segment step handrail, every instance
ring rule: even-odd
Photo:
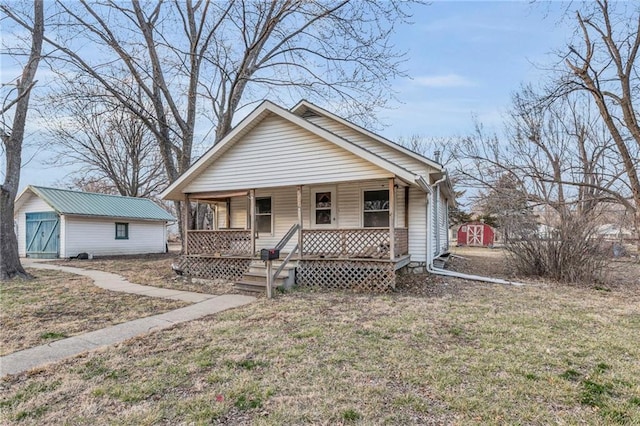
[[[298,243],[294,248],[288,255],[281,264],[274,274],[271,273],[272,260],[266,260],[267,274],[267,297],[271,299],[271,288],[274,280],[279,274],[290,260],[292,255],[298,250]],[[300,227],[299,224],[294,224],[275,247],[275,249],[279,251],[283,249],[294,234],[299,231]]]
[[[299,247],[297,243],[296,244],[293,249],[286,257],[273,275],[273,279],[275,280],[277,278],[291,258],[298,250]]]
[[[279,251],[283,249],[294,234],[298,231],[299,227],[299,224],[294,224],[289,230],[282,238],[277,244],[274,249],[280,250]]]

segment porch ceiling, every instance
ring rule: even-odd
[[[205,192],[193,193],[189,194],[189,199],[194,201],[213,202],[220,202],[225,201],[229,198],[245,196],[249,194],[249,190],[238,190],[234,191],[219,191]]]

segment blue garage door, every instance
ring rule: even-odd
[[[27,257],[40,258],[54,258],[58,257],[59,251],[59,216],[54,212],[41,212],[37,213],[26,213],[26,251]]]

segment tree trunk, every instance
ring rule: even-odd
[[[43,0],[34,0],[34,25],[29,59],[23,70],[21,77],[17,83],[17,98],[12,126],[9,133],[2,131],[2,141],[5,146],[6,163],[5,180],[0,187],[0,280],[7,280],[17,276],[27,278],[32,278],[25,271],[20,263],[17,239],[14,229],[14,201],[18,191],[21,165],[23,139],[31,90],[35,82],[35,76],[40,59],[44,32]]]
[[[18,251],[18,243],[14,228],[14,221],[13,217],[14,207],[14,196],[2,186],[0,193],[0,280],[7,280],[15,277],[30,278],[30,275],[26,273],[21,264]]]

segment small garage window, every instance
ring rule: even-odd
[[[129,238],[128,227],[128,223],[115,223],[115,239],[127,239]]]

